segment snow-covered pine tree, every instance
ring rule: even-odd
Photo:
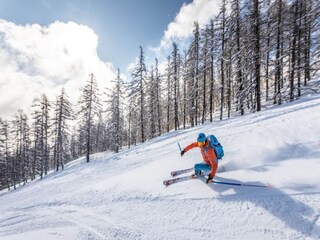
[[[157,97],[156,90],[156,85],[153,66],[150,66],[149,76],[147,76],[146,93],[146,105],[147,113],[149,121],[148,120],[149,125],[146,129],[148,130],[148,134],[149,138],[154,138],[156,135],[156,121],[157,123],[156,114],[156,95]]]
[[[270,62],[271,56],[271,48],[272,50],[271,43],[272,38],[271,34],[273,33],[271,26],[272,21],[271,14],[271,10],[270,6],[271,4],[271,0],[265,0],[264,3],[264,8],[266,8],[264,20],[266,22],[266,26],[263,32],[262,33],[262,39],[265,39],[265,41],[262,41],[262,49],[263,47],[262,53],[263,51],[262,57],[262,61],[266,62],[265,63],[264,65],[265,75],[265,100],[268,101],[269,99],[270,80],[271,80],[270,68],[271,60]]]
[[[172,79],[172,74],[170,65],[171,59],[170,61],[170,56],[168,56],[166,66],[165,77],[166,75],[166,85],[165,89],[166,93],[166,102],[165,106],[166,116],[166,132],[168,132],[170,131],[170,127],[172,111],[172,82],[171,77]]]
[[[193,38],[191,43],[187,50],[187,53],[185,65],[188,69],[184,71],[184,75],[186,78],[186,83],[188,95],[186,101],[186,111],[189,116],[191,126],[198,125],[199,115],[199,89],[200,67],[200,31],[198,22],[194,22]]]
[[[201,118],[201,122],[203,125],[206,120],[207,110],[207,103],[208,101],[207,96],[207,92],[210,92],[210,88],[208,89],[209,84],[208,83],[210,80],[210,60],[211,62],[210,55],[210,29],[207,28],[209,27],[206,27],[200,31],[200,33],[202,37],[200,37],[201,41],[200,42],[201,46],[200,51],[200,64],[201,62],[200,69],[200,82],[199,89],[201,89],[200,93],[201,93],[199,98],[200,100]]]
[[[146,104],[148,115],[149,122],[148,123],[148,127],[145,129],[148,131],[148,135],[150,138],[154,138],[155,136],[159,136],[162,132],[162,118],[161,120],[162,112],[162,97],[161,99],[162,88],[161,84],[162,82],[158,67],[158,61],[159,60],[155,59],[155,68],[151,65],[149,73],[147,77],[146,88]]]
[[[10,190],[11,182],[11,176],[10,171],[11,169],[10,154],[9,143],[10,145],[9,134],[9,122],[0,118],[0,190],[7,188]]]
[[[220,38],[221,43],[220,62],[220,75],[221,79],[220,92],[220,120],[224,119],[223,118],[224,98],[225,78],[225,44],[226,24],[226,1],[224,0],[222,0],[221,8],[219,16],[220,15],[221,15],[220,24]]]
[[[187,64],[187,55],[185,51],[184,53],[182,65],[182,69],[181,72],[183,81],[182,86],[182,108],[181,106],[182,111],[183,125],[183,129],[187,128],[186,127],[188,117],[187,114],[187,103],[188,105],[187,96],[187,81],[188,77]]]
[[[173,101],[174,111],[174,128],[175,130],[179,129],[180,124],[179,123],[179,111],[180,91],[180,80],[179,82],[180,74],[180,69],[181,65],[180,56],[179,50],[176,42],[173,42],[173,49],[171,53],[171,65],[170,69],[172,78],[172,84],[173,90],[172,88],[173,97],[174,103]]]
[[[193,39],[193,41],[191,45],[191,51],[193,63],[194,79],[194,91],[195,89],[194,104],[194,119],[196,127],[198,125],[199,111],[199,81],[200,73],[199,75],[200,55],[200,31],[199,24],[198,22],[194,22]]]
[[[108,100],[106,101],[108,106],[106,110],[107,116],[107,138],[110,139],[108,148],[118,153],[120,149],[123,145],[124,139],[124,113],[125,91],[125,86],[120,74],[120,69],[118,68],[117,74],[116,78],[112,81],[113,85],[112,89],[109,89],[107,95]]]
[[[281,51],[282,41],[283,25],[283,5],[282,0],[277,0],[277,5],[276,3],[277,9],[277,24],[276,29],[277,27],[276,36],[276,49],[275,70],[275,82],[274,87],[275,85],[274,98],[274,104],[276,104],[276,102],[279,106],[282,102],[281,89],[282,75],[283,67],[282,69],[283,64],[282,63],[283,59],[282,55],[283,51]]]
[[[314,76],[319,71],[320,67],[320,10],[319,12],[320,6],[320,2],[315,0],[307,0],[302,2],[302,27],[301,25],[302,31],[302,39],[303,53],[302,57],[303,61],[302,66],[302,73],[304,74],[303,85],[307,87],[307,83],[311,80],[312,75]]]
[[[146,112],[145,93],[145,89],[147,70],[145,64],[145,62],[143,49],[140,45],[140,53],[137,61],[134,68],[131,73],[132,79],[129,85],[129,101],[133,103],[135,111],[139,114],[139,118],[135,120],[139,120],[140,130],[140,141],[143,142],[146,140],[145,131],[146,120],[144,116],[145,116]]]
[[[243,70],[242,57],[241,53],[244,47],[242,40],[241,42],[242,37],[241,22],[240,1],[238,0],[233,0],[231,4],[230,25],[232,26],[230,30],[234,32],[231,39],[231,42],[235,43],[235,47],[233,51],[233,56],[234,54],[233,60],[236,61],[235,67],[236,87],[235,92],[236,90],[236,101],[237,105],[236,108],[240,113],[242,116],[244,113],[244,97]]]
[[[60,166],[63,171],[64,165],[70,158],[70,125],[69,121],[74,118],[73,117],[71,105],[69,98],[64,89],[62,87],[60,94],[56,99],[54,106],[54,116],[52,120],[53,128],[53,137],[54,135],[53,144],[53,159],[56,171],[58,171]]]
[[[156,107],[155,114],[157,129],[156,127],[157,131],[156,135],[158,136],[162,134],[162,125],[161,121],[162,117],[162,110],[161,112],[162,104],[162,77],[160,74],[158,66],[158,60],[156,57],[155,62],[154,77],[155,83],[154,81],[155,103],[155,109]]]
[[[19,109],[17,115],[16,113],[12,122],[13,126],[12,127],[12,131],[14,135],[14,145],[13,143],[14,149],[13,159],[12,166],[12,176],[14,189],[16,189],[16,184],[21,183],[25,184],[27,182],[30,175],[30,158],[31,160],[30,151],[30,147],[31,143],[30,138],[30,128],[28,122],[28,116],[22,111],[24,110]]]
[[[214,106],[215,106],[214,102],[215,80],[216,50],[216,31],[215,26],[214,19],[210,19],[210,23],[206,31],[209,39],[209,43],[208,44],[210,63],[208,71],[209,71],[209,81],[210,85],[209,94],[209,106],[210,122],[214,121],[213,120]]]
[[[46,176],[49,169],[49,137],[50,117],[49,115],[51,107],[51,104],[45,94],[43,94],[40,99],[35,99],[32,106],[34,109],[33,116],[34,122],[33,127],[34,125],[34,148],[35,154],[34,152],[35,159],[31,162],[33,162],[32,166],[33,178],[35,175],[34,169],[38,165],[40,174],[41,180],[45,174]]]
[[[91,73],[88,80],[86,85],[82,89],[82,94],[78,102],[80,107],[80,109],[78,113],[80,118],[82,129],[81,129],[84,136],[84,140],[86,155],[86,161],[89,162],[90,160],[90,155],[93,149],[92,132],[95,122],[95,117],[97,117],[101,114],[101,110],[102,106],[100,102],[98,86],[94,75]]]
[[[184,101],[185,107],[184,109],[185,113],[184,115],[186,120],[184,126],[185,128],[186,123],[189,122],[192,128],[195,124],[195,119],[194,121],[195,115],[195,93],[196,91],[194,81],[194,69],[193,62],[190,49],[189,47],[185,57],[185,63],[184,61],[185,70],[183,71],[184,75]]]
[[[294,0],[291,4],[288,14],[288,19],[290,26],[290,34],[291,44],[290,53],[291,57],[290,76],[290,102],[301,96],[302,82],[305,86],[310,79],[310,75],[317,67],[309,67],[318,63],[319,67],[319,55],[317,59],[317,50],[319,53],[320,25],[319,23],[320,17],[319,9],[320,5],[319,1],[312,1]],[[309,48],[313,48],[315,53],[311,58],[316,60],[310,63],[310,57],[311,49]],[[311,32],[313,33],[311,37]]]

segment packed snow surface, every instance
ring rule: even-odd
[[[92,155],[90,164],[82,158],[69,164],[64,171],[49,174],[45,179],[34,181],[14,191],[0,193],[0,240],[31,240],[40,239],[53,240],[66,239],[70,240],[105,239],[254,239],[320,239],[320,97],[313,95],[283,106],[273,107],[265,111],[206,124],[191,128],[170,133],[122,151],[118,154],[107,152]],[[162,184],[163,180],[168,179],[172,170],[189,168],[202,161],[199,149],[193,149],[181,157],[177,142],[183,147],[195,141],[199,132],[215,134],[224,147],[225,157],[219,164],[220,169],[215,178],[219,181],[252,184],[270,184],[272,188],[261,188],[213,184],[207,185],[204,179],[189,180],[166,187]]]

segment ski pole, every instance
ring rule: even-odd
[[[240,186],[255,187],[270,187],[270,185],[261,185],[251,184],[239,183],[235,183],[227,182],[217,181],[213,180],[212,183],[221,184],[229,185]]]
[[[180,150],[181,153],[182,149],[180,145],[176,135],[175,136],[175,137],[177,141],[178,146]]]

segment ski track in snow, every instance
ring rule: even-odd
[[[320,128],[319,124],[320,112],[320,97],[310,96],[293,103],[277,107],[273,107],[266,111],[207,124],[188,129],[170,133],[123,151],[118,154],[100,153],[92,155],[91,162],[85,163],[84,157],[69,164],[63,172],[50,173],[45,179],[32,182],[14,191],[0,193],[0,240],[41,239],[75,239],[79,240],[122,239],[266,239],[320,239],[320,176]],[[270,183],[273,188],[240,187],[214,184],[206,185],[204,179],[193,179],[164,188],[162,181],[169,178],[172,170],[188,168],[201,161],[199,150],[191,150],[181,159],[175,136],[178,138],[182,147],[194,141],[199,132],[214,133],[224,146],[226,155],[220,164],[226,169],[216,175],[216,180],[236,183],[261,184]]]

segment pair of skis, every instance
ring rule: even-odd
[[[175,178],[170,179],[163,181],[163,184],[166,186],[168,186],[174,183],[181,182],[191,179],[194,179],[198,177],[194,174],[191,174],[191,175]],[[190,169],[185,169],[181,170],[173,171],[170,173],[172,177],[186,173],[193,170],[193,168],[188,168]]]
[[[163,181],[163,183],[165,186],[169,186],[175,183],[181,182],[192,179],[196,179],[200,177],[194,174],[191,174],[191,175],[174,178]],[[255,187],[264,187],[262,188],[270,187],[270,185],[260,185],[254,184],[238,183],[226,182],[213,180],[212,183],[219,184],[229,185],[236,186]],[[188,172],[194,169],[192,168],[188,168],[190,169],[186,169],[174,171],[171,172],[171,176],[174,177]]]

